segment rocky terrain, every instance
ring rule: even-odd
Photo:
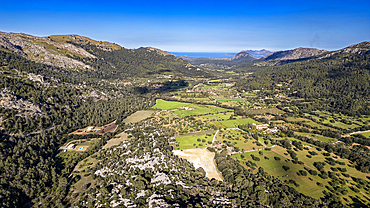
[[[324,50],[321,50],[313,48],[298,48],[296,49],[284,51],[280,51],[272,53],[272,54],[265,57],[264,60],[268,61],[283,60],[287,60],[300,59],[314,56],[318,56],[328,51]]]
[[[199,168],[190,174],[189,169],[194,171],[194,167],[188,162],[172,154],[166,142],[169,136],[169,131],[163,128],[159,128],[151,121],[146,121],[136,124],[125,130],[131,136],[131,139],[122,143],[118,146],[106,150],[102,150],[96,158],[100,161],[91,171],[94,175],[96,187],[103,187],[90,190],[96,193],[81,197],[74,205],[79,206],[85,206],[91,203],[96,207],[109,206],[141,207],[145,204],[150,207],[183,207],[187,205],[182,201],[189,198],[192,203],[196,202],[206,205],[226,205],[231,203],[225,193],[209,185],[210,181],[204,178],[204,171]],[[199,196],[203,197],[207,194],[207,200],[199,201]],[[203,183],[194,183],[194,179],[203,181]],[[204,190],[209,190],[203,194]]]
[[[362,43],[352,45],[343,49],[331,52],[319,58],[325,58],[330,57],[337,54],[349,53],[354,54],[361,55],[365,55],[370,53],[370,41],[366,41],[364,42],[360,42]]]
[[[18,112],[23,113],[27,112],[27,114],[35,115],[37,114],[41,114],[41,110],[40,107],[26,100],[21,99],[23,98],[18,99],[14,94],[15,93],[11,91],[6,88],[1,91],[0,92],[0,107],[7,109],[16,109]]]
[[[75,46],[69,43],[57,42],[52,39],[48,37],[37,37],[29,35],[24,34],[6,33],[0,33],[0,49],[18,54],[30,60],[40,63],[63,68],[68,69],[91,69],[91,66],[86,64],[81,61],[74,59],[75,57],[84,58],[96,58],[95,56],[87,52],[83,49]]]
[[[122,47],[117,44],[108,42],[106,41],[98,41],[91,39],[87,37],[76,35],[53,35],[47,37],[53,40],[53,41],[67,43],[74,43],[82,45],[87,45],[89,44],[94,45],[98,48],[105,51],[110,51],[122,49]]]

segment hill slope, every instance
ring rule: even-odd
[[[281,51],[275,52],[265,57],[264,60],[268,61],[279,60],[287,60],[300,59],[309,57],[316,56],[320,55],[328,51],[324,50],[320,50],[312,48],[298,48],[293,50]]]
[[[349,114],[354,114],[358,113],[365,114],[370,114],[369,102],[370,96],[370,87],[369,83],[370,77],[370,55],[368,51],[361,53],[367,55],[358,55],[350,53],[339,53],[332,55],[328,58],[305,61],[299,61],[279,66],[269,67],[257,72],[251,77],[245,80],[241,80],[238,84],[239,90],[274,90],[278,84],[282,84],[287,87],[285,92],[293,96],[304,98],[325,100],[327,110],[333,111],[337,111]]]
[[[37,37],[25,34],[5,33],[0,33],[0,50],[19,55],[29,60],[48,65],[66,69],[80,71],[85,76],[97,78],[112,78],[114,74],[114,78],[132,77],[133,75],[148,76],[166,73],[190,76],[209,76],[211,72],[195,66],[184,60],[178,58],[161,50],[149,47],[136,49],[137,50],[126,49],[116,44],[112,43],[93,40],[86,37],[75,35],[56,35],[45,37]]]

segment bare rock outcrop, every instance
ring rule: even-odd
[[[95,56],[89,53],[83,49],[68,43],[62,43],[56,42],[49,38],[43,38],[22,34],[4,33],[0,33],[0,47],[23,56],[28,59],[36,62],[59,67],[69,69],[90,69],[90,66],[80,61],[76,60],[70,57],[76,56],[92,58],[96,58]],[[68,54],[70,56],[65,56]]]
[[[41,110],[39,106],[35,105],[27,100],[19,99],[14,95],[14,93],[6,88],[5,88],[1,91],[0,92],[0,107],[6,108],[9,109],[16,109],[20,111],[25,111],[32,114],[40,114],[41,112]]]

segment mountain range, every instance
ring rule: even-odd
[[[229,59],[196,59],[188,61],[156,48],[146,47],[127,49],[114,43],[99,41],[76,35],[56,35],[45,37],[37,37],[25,34],[0,33],[0,207],[233,207],[348,207],[364,207],[368,206],[370,161],[369,139],[364,136],[355,139],[344,134],[370,129],[370,61],[370,42],[363,42],[335,51],[301,48],[271,53],[265,50],[257,51],[242,51]],[[206,170],[176,156],[172,150],[176,148],[181,152],[180,134],[192,148],[210,151],[217,171],[222,176],[220,181],[207,178]],[[275,133],[260,132],[252,123],[257,121],[269,126],[274,125]],[[252,148],[254,152],[241,148]],[[257,59],[258,54],[266,56]],[[153,112],[156,116],[147,118]],[[207,146],[215,141],[215,146]],[[139,117],[144,120],[136,123]]]

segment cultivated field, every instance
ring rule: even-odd
[[[190,149],[186,150],[173,150],[174,155],[177,155],[182,158],[186,159],[193,164],[196,169],[200,167],[204,169],[206,173],[206,177],[210,179],[215,178],[216,180],[223,181],[222,175],[219,172],[214,161],[214,153],[211,152],[206,149]]]
[[[217,107],[213,106],[203,105],[201,105],[190,104],[186,106],[190,108],[193,110],[185,110],[181,109],[177,110],[174,111],[175,114],[180,117],[184,117],[194,115],[200,115],[213,114],[217,114],[219,113],[233,111],[233,110]]]
[[[157,99],[156,102],[156,104],[152,107],[153,109],[170,110],[179,108],[188,106],[189,105],[191,104],[189,103],[183,103],[179,102],[167,101],[161,99]]]

